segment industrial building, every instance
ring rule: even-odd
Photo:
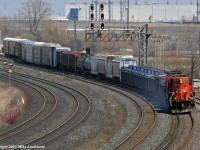
[[[173,4],[175,5],[167,4],[162,4],[154,3],[142,4],[139,3],[135,4],[130,4],[129,7],[129,21],[132,22],[147,22],[168,21],[166,22],[173,21],[191,21],[195,19],[196,18],[197,20],[197,5],[195,4],[189,5]],[[98,2],[94,3],[94,9],[93,11],[95,20],[99,20],[100,16],[99,14],[104,13],[105,18],[104,19],[104,20],[109,21],[126,21],[127,19],[127,12],[128,8],[127,4],[125,5],[120,4],[122,3],[114,3],[110,4],[108,0],[108,3],[104,3],[104,9],[102,12],[99,8],[100,4]],[[90,19],[90,3],[85,2],[79,3],[71,2],[65,6],[65,8],[67,19],[72,20],[76,19],[79,20],[85,20],[85,21]]]

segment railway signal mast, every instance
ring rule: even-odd
[[[94,13],[93,12],[94,8],[94,4],[91,4],[90,7],[90,11],[89,9],[90,13],[90,20],[89,18],[90,23],[90,27],[93,31],[94,27],[94,21],[93,23],[94,19]]]
[[[100,9],[99,7],[100,11],[100,19],[99,19],[101,23],[100,22],[101,27],[100,27],[103,31],[104,27],[104,21],[103,23],[104,19],[104,11],[103,13],[104,9],[104,4],[100,4]]]
[[[126,29],[122,28],[123,29],[117,28],[111,28],[105,29],[104,22],[104,4],[100,4],[99,13],[100,11],[99,17],[100,27],[95,29],[93,20],[95,19],[96,20],[98,18],[94,18],[94,14],[93,12],[94,8],[94,4],[91,4],[90,7],[90,28],[85,30],[85,41],[88,42],[107,42],[126,41],[133,41],[136,39],[138,43],[139,56],[139,60],[138,65],[141,66],[147,66],[147,49],[148,39],[151,34],[148,29],[148,24],[143,25],[142,27],[137,27],[139,28],[134,27]],[[105,32],[102,31],[104,30]]]

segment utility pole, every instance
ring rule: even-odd
[[[129,29],[129,0],[127,0],[127,29]]]
[[[76,22],[77,24],[76,20],[77,21],[75,17],[74,22],[74,38],[73,49],[76,50],[76,35],[77,37],[76,30]]]
[[[87,20],[87,4],[89,4],[85,1],[83,2],[82,2],[85,6],[85,12],[86,22]]]
[[[123,19],[123,0],[121,0],[120,3],[120,21],[124,20]]]
[[[108,3],[108,8],[109,10],[108,9],[109,15],[109,21],[111,21],[111,0],[109,0]]]
[[[98,6],[97,7],[98,3],[98,0],[95,0],[95,21],[97,21],[98,16],[97,12],[98,14],[97,10]]]

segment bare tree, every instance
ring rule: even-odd
[[[38,26],[41,20],[46,18],[51,15],[51,5],[47,2],[44,0],[26,0],[21,3],[21,8],[19,10],[20,15],[21,13],[22,18],[24,18],[29,27],[30,33],[31,34],[33,34],[35,36],[38,29]]]

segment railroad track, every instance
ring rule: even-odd
[[[180,149],[190,149],[189,147],[191,143],[194,132],[194,124],[195,126],[194,120],[192,114],[185,114],[183,115],[177,114],[173,115],[171,115],[172,121],[172,123],[170,131],[165,138],[162,143],[161,143],[154,149],[159,150],[175,149],[179,150]],[[189,133],[184,133],[187,131]]]
[[[37,142],[37,145],[41,145],[38,143],[44,143],[48,141],[50,141],[54,139],[58,136],[62,134],[64,132],[70,131],[70,129],[74,128],[77,124],[81,122],[87,115],[90,109],[90,102],[83,94],[78,91],[72,89],[68,87],[64,87],[64,86],[58,84],[48,83],[50,81],[46,81],[38,80],[39,82],[43,82],[43,83],[51,85],[55,87],[61,86],[59,87],[60,89],[67,91],[67,92],[72,94],[72,96],[76,99],[77,103],[78,104],[75,112],[64,122],[52,130],[42,136],[38,137],[35,139],[25,143],[22,144],[24,145],[33,144]],[[24,77],[20,76],[20,77],[22,81]],[[14,78],[13,76],[12,78]],[[26,78],[28,78],[27,76]],[[69,130],[66,130],[67,129]]]
[[[114,149],[131,149],[135,148],[141,144],[144,139],[148,136],[154,127],[156,123],[156,112],[155,112],[153,107],[148,103],[140,100],[144,98],[142,98],[140,97],[138,101],[137,99],[137,102],[140,108],[140,112],[139,115],[141,119],[139,120],[137,125],[135,129],[122,141],[117,145],[112,148]],[[83,78],[78,78],[74,76],[69,76],[72,78],[77,79],[75,80],[80,80],[84,82],[95,84],[115,91],[119,93],[119,92],[125,96],[129,95],[128,97],[133,100],[134,99],[132,94],[136,94],[135,93],[131,93],[130,95],[130,91],[122,92],[122,90],[116,90],[116,88],[112,87],[111,89],[110,85],[102,85],[102,84],[86,80]],[[26,75],[22,75],[20,76],[24,76]],[[68,75],[67,77],[69,77]],[[119,88],[118,86],[117,88]]]
[[[91,83],[96,85],[100,85],[108,89],[110,89],[122,94],[127,97],[127,96],[135,102],[139,107],[141,113],[140,114],[141,118],[134,130],[122,141],[118,144],[115,146],[111,148],[114,149],[128,149],[126,150],[133,149],[137,149],[144,140],[148,137],[155,126],[156,125],[157,117],[156,112],[152,105],[146,101],[145,102],[144,98],[139,95],[135,93],[130,90],[126,90],[126,89],[119,86],[119,84],[111,85],[110,82],[107,82],[102,85],[102,83],[95,82],[87,79],[81,78],[75,76],[71,76],[74,78],[82,81],[85,82]],[[133,97],[135,94],[138,98]]]
[[[140,115],[141,117],[140,124],[138,124],[137,128],[135,128],[131,134],[119,144],[112,148],[115,149],[134,149],[138,148],[138,147],[151,132],[155,125],[156,121],[156,117],[150,116],[150,115],[146,117],[147,119],[145,119],[144,118],[144,114],[146,113],[141,111]],[[180,119],[180,116],[176,115],[172,115],[172,124],[170,132],[168,134],[165,139],[156,149],[167,149],[173,145],[173,140],[174,140],[178,137],[179,137],[177,132],[174,131],[180,131],[181,120],[186,120],[183,118]],[[187,137],[183,139],[189,139],[191,138],[194,131],[194,121],[191,115],[186,115],[191,117],[190,121],[191,125],[189,125],[188,130],[192,131],[184,137]],[[143,119],[146,120],[152,120],[151,125],[149,125],[148,130],[143,130],[142,124],[143,120],[142,122]],[[189,145],[189,142],[191,140],[186,140],[187,142],[182,142],[182,146],[178,147],[181,148],[181,149]],[[137,131],[139,134],[139,131],[143,131],[141,132],[143,136],[139,135],[138,137],[137,135]],[[85,82],[92,82],[90,81],[85,81],[84,77],[80,79],[84,81]],[[72,75],[71,77],[76,79],[78,78]],[[47,72],[51,72],[52,74],[52,70]],[[60,73],[56,73],[54,74],[59,74],[60,76]],[[151,119],[148,119],[149,116]],[[152,112],[149,114],[153,114]],[[38,69],[37,66],[36,68]],[[198,99],[200,100],[199,98],[196,99]],[[32,68],[31,66],[30,68]],[[67,77],[69,77],[68,75]],[[94,84],[93,82],[92,84]],[[147,113],[149,113],[148,111]]]
[[[0,141],[2,142],[8,138],[10,138],[19,133],[23,131],[32,127],[46,118],[53,112],[57,104],[57,100],[54,94],[49,90],[43,87],[32,83],[24,82],[19,80],[15,80],[15,82],[20,83],[32,88],[38,92],[43,97],[43,101],[44,101],[42,106],[40,110],[33,116],[31,118],[15,127],[8,130],[2,133],[0,133]],[[1,77],[6,78],[8,77],[1,74]]]

